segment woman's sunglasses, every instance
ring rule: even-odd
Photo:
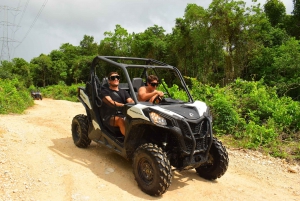
[[[159,83],[150,83],[151,86],[154,87],[159,85]]]
[[[111,80],[116,80],[114,79],[120,80],[120,76],[118,75],[114,76],[110,76],[109,80],[110,79]]]

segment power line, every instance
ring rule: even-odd
[[[15,49],[19,46],[20,46],[27,36],[31,30],[38,18],[42,12],[47,3],[48,0],[45,0],[38,13],[34,20],[29,29],[22,40],[21,41],[15,48]]]
[[[10,61],[11,55],[14,55],[15,49],[21,45],[29,34],[42,12],[48,1],[49,0],[45,0],[36,16],[33,21],[28,30],[21,41],[16,41],[15,39],[15,35],[17,31],[18,31],[23,18],[27,8],[30,0],[26,0],[25,6],[21,6],[23,7],[20,11],[20,8],[21,0],[19,0],[17,8],[7,7],[9,6],[4,5],[0,6],[0,14],[3,9],[3,16],[4,21],[0,21],[0,26],[2,26],[3,30],[2,37],[0,37],[0,41],[2,41],[2,43],[0,55],[0,61],[5,59]],[[22,14],[19,20],[17,26],[15,23],[17,14],[22,10]],[[13,16],[13,23],[9,22],[8,14],[9,10]],[[13,43],[18,43],[17,46],[14,46]],[[13,50],[13,54],[11,54],[12,49]],[[9,26],[10,28],[10,35],[9,32]],[[12,38],[9,38],[9,34],[10,36]]]
[[[22,14],[20,19],[19,20],[18,24],[15,29],[14,31],[13,29],[12,36],[13,41],[14,40],[15,34],[18,30],[18,27],[21,27],[19,26],[23,18],[25,12],[27,8],[28,4],[30,0],[27,0],[23,10],[22,9]],[[13,52],[12,56],[14,56],[15,50],[14,46],[13,48]],[[20,2],[21,0],[20,0],[18,6],[19,8]]]
[[[21,21],[22,21],[24,14],[27,8],[28,4],[30,0],[27,0],[26,4],[25,5],[23,11],[22,9],[22,13],[21,18],[20,18],[15,30],[13,30],[12,35],[13,33],[12,38],[13,39],[14,39],[14,35],[16,31],[17,31]],[[18,9],[20,6],[20,1],[22,0],[20,0],[18,5]]]

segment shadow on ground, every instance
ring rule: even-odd
[[[127,192],[137,197],[150,200],[155,200],[163,198],[163,196],[159,197],[152,197],[142,192],[139,188],[135,180],[133,175],[131,163],[118,154],[112,152],[107,148],[101,145],[92,142],[90,146],[85,149],[81,149],[75,146],[71,137],[66,138],[52,139],[54,145],[48,148],[65,159],[83,166],[90,169],[93,173],[102,179],[117,186]],[[178,171],[173,172],[173,178],[172,183],[167,192],[170,191],[174,191],[183,188],[187,185],[190,180],[194,181],[196,180],[204,183],[209,182],[211,183],[211,181],[204,180],[197,175],[195,170],[187,170],[189,171],[176,172]],[[114,174],[110,174],[112,170]],[[124,177],[121,180],[120,177]]]

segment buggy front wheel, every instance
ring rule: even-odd
[[[166,154],[161,148],[154,144],[146,143],[137,148],[133,158],[133,172],[136,180],[138,184],[142,191],[152,196],[159,196],[166,192],[170,185],[172,180],[172,172],[170,163],[167,158]]]
[[[77,115],[73,118],[71,128],[72,132],[72,136],[74,143],[77,147],[84,148],[86,148],[89,144],[90,146],[91,141],[88,137],[88,119],[86,115],[80,114],[78,115]]]
[[[229,161],[228,154],[225,147],[222,144],[222,143],[215,138],[213,138],[213,140],[210,151],[209,152],[209,157],[208,162],[204,164],[197,168],[196,169],[196,170],[200,177],[202,177],[209,180],[214,180],[224,175],[227,170]]]

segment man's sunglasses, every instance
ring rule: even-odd
[[[114,79],[120,80],[120,76],[118,75],[114,76],[110,76],[109,80],[110,79],[111,80],[116,80]]]
[[[159,85],[159,83],[150,83],[151,86],[154,87]]]

